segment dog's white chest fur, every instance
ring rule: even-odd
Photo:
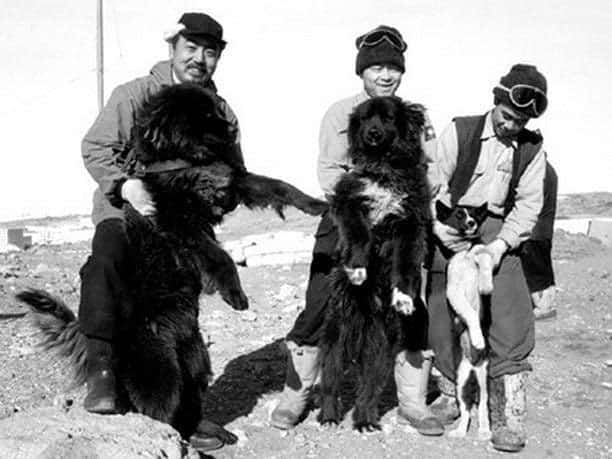
[[[362,183],[366,184],[362,194],[368,197],[370,201],[370,206],[369,218],[372,224],[376,224],[384,219],[388,214],[402,215],[404,212],[401,204],[406,195],[402,194],[399,194],[387,188],[383,187],[368,179],[362,179]]]

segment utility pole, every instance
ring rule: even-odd
[[[97,72],[97,84],[98,106],[99,113],[101,111],[104,105],[104,57],[103,34],[103,0],[97,0],[97,62],[96,66]]]

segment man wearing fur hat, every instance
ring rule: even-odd
[[[87,393],[83,406],[91,413],[112,414],[118,411],[114,369],[112,364],[114,339],[121,333],[121,325],[130,314],[130,299],[123,283],[127,275],[128,246],[121,207],[127,201],[144,216],[155,212],[151,199],[140,180],[129,176],[132,128],[136,113],[150,95],[158,91],[164,86],[185,82],[198,83],[216,93],[216,86],[212,79],[225,44],[221,25],[211,17],[202,13],[185,13],[180,19],[175,29],[164,37],[171,47],[171,59],[156,63],[148,75],[128,82],[115,88],[106,104],[82,141],[82,156],[87,170],[99,186],[94,193],[93,221],[96,226],[92,244],[92,253],[81,270],[81,299],[79,307],[79,318],[83,331],[87,338]],[[213,435],[200,432],[195,440],[201,451],[216,449],[224,443]],[[238,130],[237,118],[225,101],[218,96],[219,104],[229,122]],[[236,149],[240,154],[240,146],[237,140]]]
[[[492,255],[496,267],[493,293],[490,299],[489,358],[489,401],[493,447],[503,451],[520,451],[525,445],[524,419],[526,412],[525,402],[526,376],[531,367],[528,358],[534,347],[534,319],[530,295],[521,264],[519,245],[530,237],[543,203],[543,184],[546,166],[541,134],[525,129],[529,120],[540,116],[547,107],[547,85],[545,77],[532,65],[516,64],[494,88],[494,107],[484,115],[455,118],[438,139],[436,158],[441,186],[434,200],[441,200],[451,206],[456,204],[478,206],[487,203],[489,215],[481,227],[479,235]],[[472,242],[435,219],[434,232],[438,248],[431,271],[431,296],[429,300],[430,324],[430,343],[434,350],[436,367],[446,378],[454,380],[457,362],[454,352],[453,320],[447,307],[445,270],[446,260],[454,253],[469,248]],[[455,401],[443,396],[433,404],[434,410],[445,405],[452,411]]]
[[[404,56],[407,46],[400,32],[392,27],[382,25],[356,39],[356,73],[362,80],[363,90],[358,94],[334,103],[325,114],[321,123],[319,143],[318,174],[319,183],[326,195],[331,194],[340,176],[351,167],[347,155],[348,145],[347,132],[350,112],[358,105],[371,97],[395,95],[405,70],[405,60]],[[333,260],[338,236],[329,214],[325,214],[318,227],[306,296],[305,308],[298,317],[286,340],[288,355],[286,382],[279,404],[271,414],[271,425],[281,429],[289,429],[298,423],[304,413],[310,393],[319,375],[317,344],[322,330],[325,313],[324,309],[330,288],[329,275],[334,264]],[[399,418],[411,424],[423,435],[441,435],[444,428],[428,409],[425,401],[428,377],[431,364],[430,353],[420,350],[400,353],[396,360],[394,373],[398,392],[399,407],[398,412]],[[435,135],[429,122],[423,136],[426,150],[432,146]]]

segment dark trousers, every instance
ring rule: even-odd
[[[80,271],[81,281],[81,295],[78,315],[82,330],[87,337],[113,341],[119,332],[119,328],[130,316],[132,310],[126,283],[129,272],[129,262],[130,258],[129,247],[124,220],[114,218],[101,221],[96,227],[92,243],[92,252]]]
[[[489,300],[484,302],[485,314],[487,318],[484,330],[490,348],[489,355],[489,376],[494,377],[532,369],[527,359],[535,345],[534,319],[530,296],[519,256],[516,250],[504,255],[498,270],[494,275],[494,290]],[[429,320],[429,342],[435,353],[435,366],[448,378],[455,381],[455,372],[460,358],[458,340],[454,325],[454,314],[448,304],[446,296],[446,260],[437,249],[430,273]],[[488,218],[481,228],[484,243],[487,243],[494,239],[502,225],[502,219]]]
[[[310,270],[310,275],[306,293],[305,308],[298,316],[292,329],[287,336],[287,340],[295,342],[299,346],[303,345],[316,346],[321,335],[325,316],[325,310],[331,286],[329,275],[335,264],[334,254],[338,241],[338,232],[328,211],[322,217],[315,236],[315,242]]]
[[[528,287],[530,292],[536,292],[544,290],[551,286],[555,285],[555,281],[551,254],[552,244],[552,240],[527,240],[521,246],[521,260]]]

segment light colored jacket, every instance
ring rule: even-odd
[[[171,60],[159,62],[152,68],[149,75],[135,79],[119,86],[113,90],[108,101],[83,139],[81,146],[82,157],[87,170],[99,187],[94,191],[92,219],[95,225],[108,218],[124,218],[121,208],[122,202],[119,195],[119,187],[128,176],[124,166],[133,147],[131,133],[137,113],[149,97],[157,92],[164,86],[173,84]],[[219,97],[219,103],[229,122],[234,125],[237,131],[237,143],[239,140],[239,128],[236,116],[225,100]],[[215,84],[211,81],[209,88],[216,92]],[[239,142],[237,148],[240,153]]]

